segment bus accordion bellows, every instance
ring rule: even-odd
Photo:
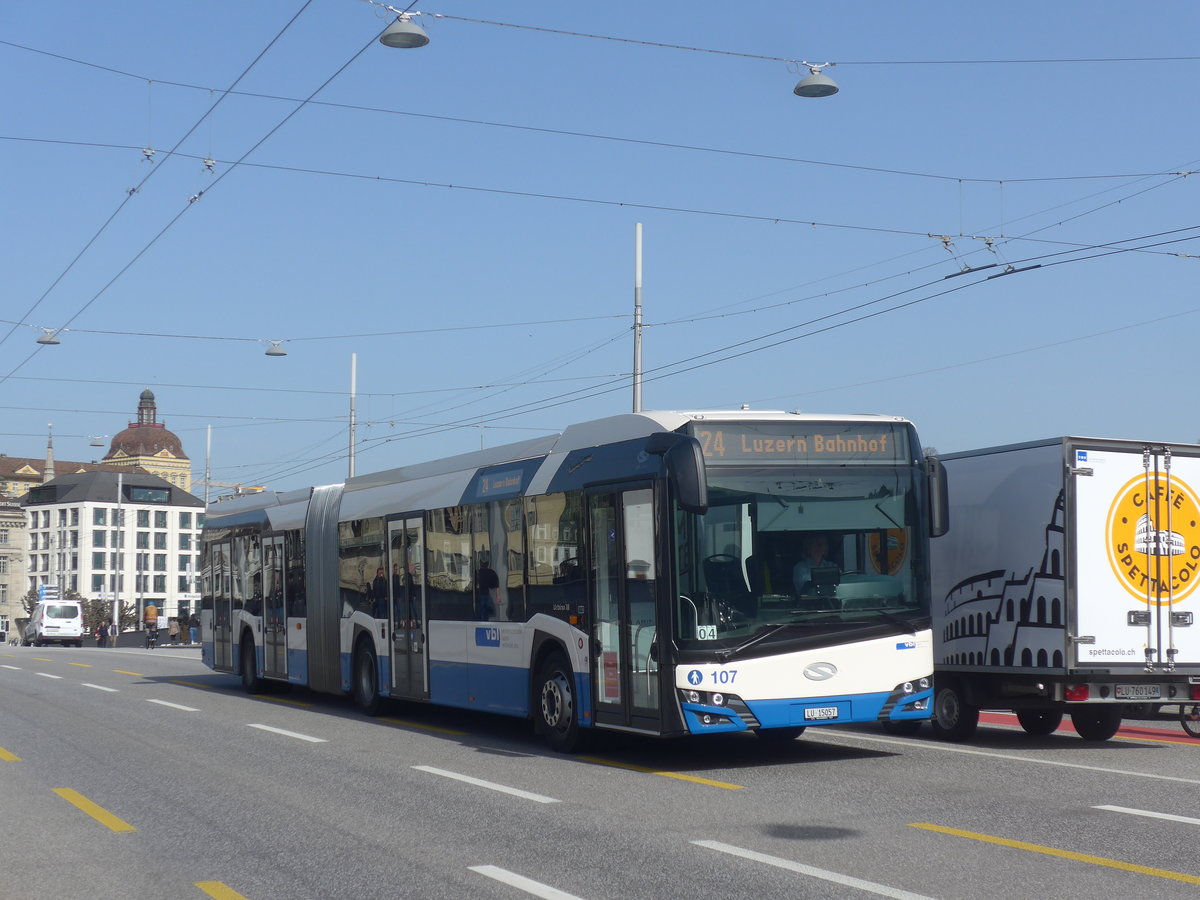
[[[577,424],[557,435],[286,493],[263,492],[212,504],[206,515],[201,616],[203,662],[217,671],[238,674],[249,692],[272,680],[351,697],[364,713],[375,714],[386,697],[527,717],[554,748],[571,752],[595,728],[658,736],[753,731],[765,738],[792,740],[808,725],[877,722],[902,731],[929,717],[932,672],[928,540],[945,530],[946,501],[940,464],[923,456],[912,424],[903,419],[878,416],[821,416],[741,410],[728,412],[641,412]]]

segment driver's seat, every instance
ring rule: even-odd
[[[726,601],[744,613],[754,615],[754,596],[746,584],[743,574],[741,561],[738,557],[726,554],[718,554],[706,558],[703,562],[704,573],[708,591],[717,597]]]

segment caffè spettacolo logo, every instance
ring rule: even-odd
[[[1159,474],[1132,478],[1117,493],[1110,507],[1107,524],[1107,538],[1109,562],[1118,580],[1130,595],[1146,603],[1158,605],[1178,603],[1192,593],[1200,579],[1200,503],[1195,492],[1182,479]]]

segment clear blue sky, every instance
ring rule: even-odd
[[[1199,178],[1166,174],[1200,167],[1200,126],[1194,108],[1200,61],[1014,62],[1199,56],[1200,5],[1099,2],[746,4],[433,1],[417,9],[456,18],[423,19],[432,43],[418,50],[390,50],[373,41],[390,17],[362,0],[210,0],[198,4],[65,2],[7,5],[0,15],[0,149],[4,279],[0,317],[0,453],[43,456],[50,422],[59,459],[98,459],[88,439],[125,428],[144,386],[155,390],[160,414],[201,471],[211,425],[213,479],[285,489],[341,480],[346,472],[351,354],[357,354],[359,473],[524,439],[631,408],[634,226],[644,223],[645,409],[737,407],[896,414],[913,419],[927,443],[943,452],[1064,434],[1197,441],[1200,428],[1191,408],[1200,314],[1200,252]],[[842,92],[820,100],[795,98],[790,58],[827,63]],[[65,328],[56,347],[35,344],[41,328]],[[265,357],[269,340],[282,341],[287,357]],[[611,41],[535,29],[625,38]]]

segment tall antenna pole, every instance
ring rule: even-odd
[[[642,223],[635,223],[634,301],[634,348],[633,371],[633,413],[642,412]]]
[[[356,421],[356,390],[357,368],[357,353],[351,353],[351,371],[349,417],[348,477],[355,477]]]

